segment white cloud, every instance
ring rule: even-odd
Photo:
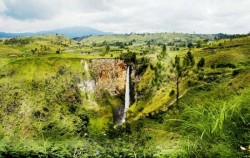
[[[56,8],[60,8],[61,1],[59,0],[54,0],[52,6],[49,0],[3,0],[7,9],[5,10],[5,14],[10,17],[15,19],[22,20],[29,20],[44,19],[48,19],[52,17],[61,11]]]
[[[114,32],[159,32],[164,31],[173,32],[171,31],[182,32],[213,33],[223,32],[224,33],[247,33],[250,31],[249,27],[250,23],[250,0],[201,0],[174,0],[159,0],[155,1],[149,0],[73,0],[69,1],[55,0],[0,0],[0,30],[3,31],[17,32],[24,31],[35,31],[82,25],[92,27],[105,31]]]
[[[4,12],[6,9],[5,3],[2,1],[0,1],[0,14]]]

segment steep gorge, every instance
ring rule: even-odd
[[[85,94],[88,101],[94,102],[95,103],[92,105],[105,103],[103,104],[110,104],[112,107],[114,124],[121,124],[125,121],[124,118],[126,110],[125,107],[125,96],[126,80],[131,79],[131,74],[128,70],[130,69],[128,65],[122,60],[118,59],[93,59],[91,60],[82,60],[81,62],[83,66],[83,79],[78,86]],[[120,100],[117,102],[112,102],[112,100]],[[127,108],[129,107],[129,103],[126,104]],[[131,87],[128,84],[127,87]],[[130,98],[130,95],[126,96]]]

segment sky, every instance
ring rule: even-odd
[[[95,28],[102,31],[118,33],[125,33],[136,32],[140,33],[145,32],[169,32],[198,33],[227,33],[231,34],[242,33],[250,33],[250,0],[0,0],[0,32],[34,32],[68,27],[77,26],[85,26]]]

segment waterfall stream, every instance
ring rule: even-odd
[[[130,80],[129,82],[130,77],[129,66],[128,66],[126,74],[126,85],[125,89],[126,87],[125,92],[125,103],[124,110],[121,123],[122,125],[125,121],[126,117],[126,113],[129,108],[130,102]]]

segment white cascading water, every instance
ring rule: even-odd
[[[129,108],[130,102],[130,85],[129,78],[130,80],[129,73],[129,67],[127,68],[126,77],[126,82],[125,97],[125,101],[124,112],[122,118],[122,123],[124,123],[126,118],[126,113]]]

